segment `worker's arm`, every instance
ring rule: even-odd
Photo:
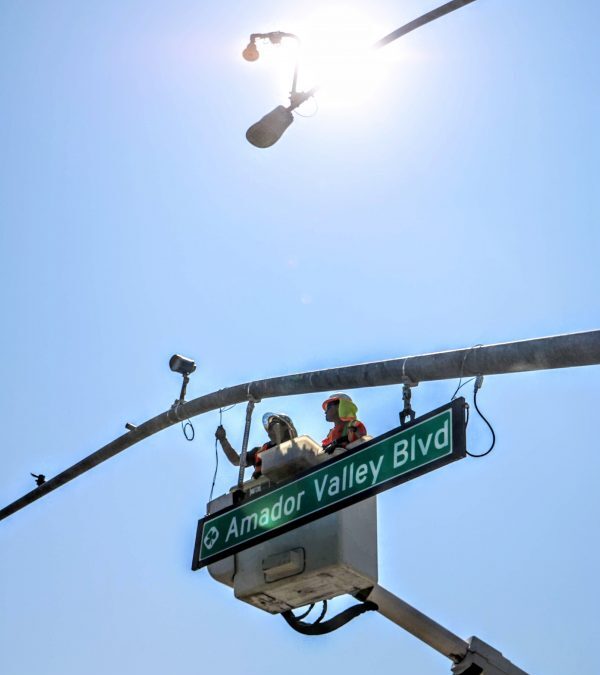
[[[240,461],[240,457],[236,450],[232,446],[228,440],[226,436],[226,432],[223,426],[219,425],[216,430],[215,435],[217,439],[220,443],[224,453],[229,461],[235,466],[239,466]]]

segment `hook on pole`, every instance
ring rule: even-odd
[[[416,414],[411,405],[411,398],[412,396],[411,387],[418,386],[418,382],[412,379],[410,376],[406,375],[406,364],[407,358],[404,358],[402,365],[402,373],[401,378],[403,385],[402,397],[403,403],[403,410],[399,413],[400,421],[400,426],[403,427],[407,424],[407,420],[410,422],[414,421]]]

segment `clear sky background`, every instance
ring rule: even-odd
[[[599,7],[593,2],[479,0],[381,50],[362,85],[348,76],[362,72],[370,59],[358,49],[436,6],[434,2],[377,0],[339,5],[309,0],[202,3],[178,1],[0,3],[0,300],[2,309],[0,507],[35,487],[30,472],[51,477],[123,433],[125,422],[139,423],[167,409],[180,391],[167,360],[175,351],[197,359],[189,397],[257,378],[421,353],[599,328]],[[194,532],[202,517],[214,469],[215,412],[195,420],[196,440],[186,441],[178,426],[134,447],[0,523],[0,670],[4,675],[335,672],[436,675],[449,672],[450,662],[376,613],[326,637],[306,638],[277,618],[235,600],[204,571],[190,572]],[[379,497],[380,583],[465,638],[477,634],[531,674],[600,673],[598,367],[487,377],[478,400],[499,436],[488,458],[462,461],[395,489]],[[240,57],[250,33],[271,30],[298,32],[311,59],[300,86],[312,86],[323,32],[352,46],[317,99],[270,150],[258,150],[244,140],[245,129],[287,97],[291,48],[265,48],[256,64]],[[397,426],[401,387],[361,389],[352,393],[372,435]],[[262,402],[255,421],[268,409],[292,413],[299,429],[320,440],[328,431],[316,395]],[[414,391],[414,407],[421,414],[450,400],[456,381],[422,384]],[[245,409],[240,404],[223,417],[232,442],[239,448]],[[475,417],[467,440],[474,453],[489,443],[488,429]],[[216,483],[220,495],[236,481],[237,470],[222,461]],[[251,444],[263,442],[259,422],[252,428]]]

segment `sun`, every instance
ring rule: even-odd
[[[308,17],[298,27],[298,35],[302,41],[298,50],[299,62],[299,89],[308,89],[319,86],[318,101],[329,107],[353,107],[363,102],[373,99],[386,80],[390,64],[394,59],[379,50],[374,50],[372,46],[386,31],[373,17],[363,10],[347,6],[331,6],[320,9]]]
[[[316,110],[338,112],[343,109],[345,119],[349,119],[355,112],[364,116],[365,108],[381,105],[385,106],[395,92],[406,87],[410,70],[402,67],[414,59],[414,54],[402,44],[375,50],[374,45],[394,27],[394,20],[377,14],[373,7],[367,9],[349,5],[330,5],[300,16],[279,17],[275,25],[268,26],[268,30],[275,30],[293,34],[298,40],[287,37],[275,43],[264,40],[258,44],[259,51],[264,52],[265,62],[271,71],[275,70],[279,95],[283,101],[289,96],[294,70],[298,68],[297,92],[316,90],[315,98],[310,98],[297,109],[298,114],[311,116]]]

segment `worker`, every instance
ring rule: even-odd
[[[254,466],[254,471],[251,478],[255,479],[262,475],[261,466],[262,462],[260,454],[266,450],[298,436],[297,432],[290,417],[284,414],[268,412],[263,417],[262,422],[270,440],[260,447],[256,447],[249,451],[246,456],[246,466]],[[240,462],[240,455],[231,445],[226,436],[226,430],[222,425],[218,425],[215,435],[219,442],[228,460],[235,466],[239,466]]]
[[[326,421],[334,424],[328,435],[322,442],[323,447],[326,453],[332,454],[336,448],[344,448],[349,444],[367,435],[367,431],[365,425],[360,421],[356,417],[358,410],[356,405],[348,395],[344,394],[333,394],[322,403],[322,407],[325,412],[325,417]]]

